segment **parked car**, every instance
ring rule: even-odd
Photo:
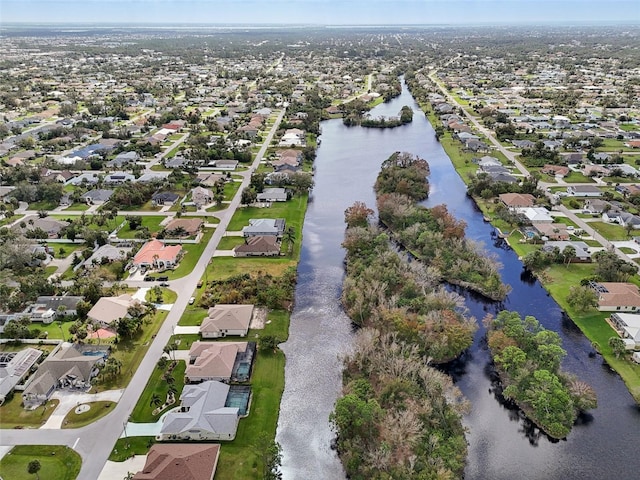
[[[168,276],[160,276],[156,278],[158,279],[156,280],[163,282],[169,281],[168,280]]]
[[[162,287],[169,287],[169,283],[165,282],[161,282],[160,285]]]
[[[197,288],[201,288],[203,286],[203,282],[201,279],[197,284]]]
[[[147,275],[147,276],[144,277],[144,281],[154,281],[156,280],[155,277]]]
[[[191,296],[193,297],[190,297],[189,302],[190,305],[194,303],[195,301],[195,297]]]

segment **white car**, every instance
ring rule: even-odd
[[[188,302],[190,305],[194,303],[195,301],[195,297],[191,296],[193,297],[190,297],[189,302]]]

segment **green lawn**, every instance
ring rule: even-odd
[[[145,355],[151,342],[153,336],[155,335],[168,314],[167,311],[158,310],[149,323],[145,323],[141,331],[132,339],[121,339],[112,351],[112,355],[122,363],[121,373],[112,378],[102,379],[97,386],[92,389],[92,393],[106,390],[122,388],[126,387],[133,374],[137,369]]]
[[[167,396],[168,389],[168,385],[162,376],[167,368],[161,369],[156,366],[130,417],[130,422],[143,423],[150,423],[158,421],[161,415],[166,409],[161,412],[157,415],[153,415],[153,410],[157,407],[150,403],[152,397],[155,392],[164,403]],[[183,361],[178,361],[171,375],[175,378],[175,386],[179,392],[176,395],[176,401],[184,385],[184,375],[187,364]],[[178,404],[174,404],[166,408],[174,408]]]
[[[144,227],[148,228],[150,233],[155,233],[159,232],[162,228],[159,224],[167,217],[163,216],[157,216],[142,216],[142,223],[140,228]],[[128,221],[123,228],[118,231],[118,237],[124,239],[132,239],[136,237],[137,230],[131,230]]]
[[[602,222],[591,222],[588,224],[607,239],[611,241],[615,241],[628,240],[629,238],[625,229],[621,225]]]
[[[40,462],[41,468],[38,476],[43,480],[75,480],[79,474],[82,462],[80,455],[69,448],[64,446],[44,445],[23,445],[14,447],[9,453],[0,460],[0,470],[2,477],[6,480],[34,480],[34,475],[27,473],[27,467],[30,461],[36,459]]]
[[[244,243],[245,243],[244,237],[232,236],[226,236],[221,238],[217,248],[220,250],[231,250],[235,247]]]
[[[139,437],[119,438],[116,443],[109,457],[109,461],[122,462],[134,455],[146,455],[155,441],[155,437],[150,437],[143,436]]]
[[[196,341],[201,340],[201,339],[199,334],[178,334],[170,336],[169,344],[176,342],[178,345],[178,350],[189,350],[192,344]],[[231,337],[230,340],[234,340]]]
[[[177,299],[177,293],[170,289],[163,287],[159,287],[162,294],[162,303],[169,304],[175,303]],[[153,292],[153,287],[146,293],[145,300],[149,302],[156,303],[156,298]]]
[[[184,244],[182,245],[184,253],[177,268],[172,271],[163,272],[163,275],[169,276],[170,281],[187,275],[193,270],[206,246],[211,238],[214,230],[205,228],[203,231],[203,235],[199,242],[194,244]]]
[[[71,410],[65,417],[63,421],[62,428],[65,429],[79,428],[90,424],[101,418],[111,412],[115,408],[116,402],[108,401],[98,401],[86,404],[90,406],[90,410],[79,414],[75,414],[75,409]]]
[[[235,440],[231,442],[222,442],[221,453],[216,475],[219,479],[235,479],[250,480],[261,477],[260,461],[252,445],[259,433],[266,432],[271,436],[275,436],[280,400],[284,387],[284,374],[285,358],[283,353],[279,351],[277,353],[267,352],[258,352],[251,380],[252,390],[252,397],[251,410],[248,417],[240,420],[239,426]]]
[[[90,206],[86,203],[82,202],[76,202],[66,208],[65,211],[67,210],[78,211],[84,211],[88,210]]]
[[[0,428],[7,429],[21,427],[37,428],[47,421],[57,406],[59,402],[58,400],[50,400],[45,405],[33,410],[26,410],[21,406],[22,400],[20,392],[16,392],[11,400],[6,401],[0,408]]]

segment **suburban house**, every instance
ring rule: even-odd
[[[575,251],[574,258],[569,261],[574,262],[591,262],[591,254],[587,243],[580,241],[546,241],[543,247],[543,251],[551,251],[556,248],[562,253],[566,247],[573,247]]]
[[[181,197],[177,194],[172,192],[158,192],[153,195],[151,201],[152,199],[152,204],[157,205],[172,205]]]
[[[90,190],[81,196],[80,199],[84,202],[90,205],[100,205],[108,202],[110,198],[113,194],[115,190],[107,189],[97,189],[93,190]]]
[[[630,350],[640,348],[640,315],[636,314],[620,313],[612,313],[609,319],[616,330],[625,342],[626,348]]]
[[[192,189],[191,201],[199,208],[205,205],[212,203],[214,196],[212,190],[208,189],[199,186]]]
[[[571,170],[567,166],[553,165],[546,165],[541,169],[541,173],[542,173],[554,176],[563,177],[567,176]]]
[[[153,239],[143,245],[133,259],[133,264],[140,267],[151,268],[156,268],[160,270],[172,268],[177,265],[182,254],[182,245],[166,245],[157,239]]]
[[[198,383],[211,380],[219,381],[229,383],[232,379],[235,366],[248,356],[250,366],[253,355],[248,342],[207,342],[195,341],[189,351],[189,359],[185,373],[185,383]],[[253,344],[253,351],[255,348],[255,344]]]
[[[0,349],[0,405],[2,405],[7,397],[14,388],[28,376],[32,368],[42,355],[42,351],[31,347],[27,347],[17,352],[4,352]]]
[[[215,381],[209,381],[198,384],[185,386],[180,397],[181,403],[179,411],[173,410],[166,415],[159,434],[155,438],[160,441],[173,440],[191,440],[195,441],[214,440],[231,440],[235,438],[239,420],[239,409],[235,407],[225,407],[226,402],[230,387],[227,384]]]
[[[613,204],[604,200],[596,199],[586,199],[584,202],[584,209],[592,213],[602,213],[611,209]]]
[[[246,336],[253,316],[254,309],[254,305],[241,305],[219,304],[208,309],[208,315],[202,322],[200,329],[201,338],[216,338],[230,336]]]
[[[279,142],[279,146],[292,147],[302,147],[306,145],[305,134],[304,130],[294,128],[286,130]]]
[[[50,324],[57,318],[76,315],[76,309],[79,302],[84,298],[80,296],[65,296],[41,296],[37,298],[35,302],[27,307],[22,313],[23,316],[28,316],[33,322],[42,322],[45,324]]]
[[[286,201],[290,198],[285,188],[277,188],[265,188],[261,193],[257,194],[257,200],[260,202],[267,202]]]
[[[264,236],[260,235],[260,236],[247,237],[245,243],[234,247],[233,251],[235,257],[264,256],[278,256],[280,253],[280,244],[277,237],[273,235]]]
[[[216,170],[233,171],[237,169],[239,161],[235,160],[215,160],[208,165]]]
[[[140,302],[132,298],[132,296],[128,294],[122,294],[116,297],[101,297],[95,305],[90,310],[87,315],[90,320],[98,323],[103,326],[109,326],[118,320],[128,316],[128,311],[131,306]]]
[[[630,311],[634,312],[640,309],[640,293],[638,287],[632,283],[614,282],[599,282],[601,283],[592,282],[591,286],[596,292],[598,296],[598,311]]]
[[[603,213],[602,217],[604,221],[610,222],[614,222],[619,224],[624,227],[630,226],[634,229],[640,228],[640,217],[636,215],[616,209],[613,209]]]
[[[127,152],[123,152],[117,155],[114,159],[107,162],[106,166],[110,168],[120,168],[130,163],[136,163],[140,158],[139,154],[134,151],[129,151]]]
[[[205,172],[201,172],[197,174],[197,179],[200,185],[204,187],[212,187],[217,183],[221,181],[226,181],[226,174]]]
[[[57,388],[80,390],[87,390],[91,385],[91,379],[99,373],[97,366],[104,361],[110,350],[109,345],[98,345],[74,344],[64,343],[59,350],[53,352],[40,365],[23,392],[22,397],[25,409],[32,409],[47,401]]]
[[[533,222],[532,225],[537,232],[539,236],[548,238],[549,240],[560,241],[564,241],[569,240],[570,236],[566,225],[561,223],[553,223]]]
[[[118,247],[110,244],[106,244],[101,246],[96,250],[93,253],[84,263],[85,267],[91,267],[94,265],[98,265],[126,259],[127,255],[132,249],[127,247]]]
[[[242,232],[244,237],[261,236],[265,236],[269,235],[279,237],[283,235],[285,228],[285,219],[273,219],[266,218],[262,219],[249,219],[249,225],[243,228]]]
[[[122,184],[128,182],[136,182],[136,177],[130,173],[122,172],[114,172],[105,176],[104,181],[105,184],[117,185]]]
[[[164,228],[165,232],[170,236],[173,235],[177,235],[177,232],[183,231],[185,233],[181,236],[193,236],[197,234],[201,229],[203,224],[203,220],[199,218],[178,218],[170,221]]]
[[[590,185],[572,185],[567,187],[567,192],[569,195],[583,197],[599,197],[603,195],[600,189],[594,186]]]
[[[506,207],[510,208],[518,208],[533,207],[535,203],[535,198],[532,194],[509,193],[499,194],[499,199]]]
[[[217,466],[221,444],[204,444],[200,445],[192,444],[154,444],[148,452],[143,469],[132,476],[133,480],[213,480]]]
[[[529,207],[527,208],[517,208],[516,211],[520,215],[530,223],[553,223],[553,217],[549,213],[547,209],[543,207]]]
[[[12,230],[23,233],[23,234],[28,231],[40,229],[44,231],[48,238],[59,238],[61,231],[70,224],[66,221],[58,220],[49,217],[41,218],[36,215],[31,215],[24,218],[12,227]]]

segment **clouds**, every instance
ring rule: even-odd
[[[262,23],[371,24],[470,24],[579,23],[614,22],[640,23],[640,10],[636,0],[2,0],[0,11],[4,22],[65,22],[188,23]]]

